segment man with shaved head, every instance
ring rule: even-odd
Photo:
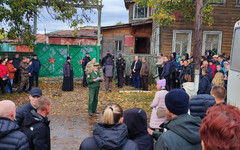
[[[29,150],[29,146],[27,137],[26,136],[26,135],[19,131],[19,127],[14,121],[16,113],[16,109],[15,105],[12,101],[8,100],[2,100],[4,101],[0,101],[0,143],[0,150]]]

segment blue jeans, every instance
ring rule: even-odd
[[[133,73],[132,76],[133,74],[133,79],[134,87],[137,88],[141,88],[141,84],[140,75],[138,74]]]
[[[6,85],[6,92],[9,93],[11,92],[8,85]],[[9,79],[10,84],[13,85],[13,79]]]

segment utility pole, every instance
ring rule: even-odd
[[[194,31],[195,29],[194,36],[194,49],[193,53],[194,65],[194,79],[195,89],[195,93],[197,93],[198,88],[199,84],[200,68],[200,60],[202,48],[202,41],[203,37],[202,36],[203,33],[202,28],[202,16],[203,0],[196,0],[196,9],[195,18]]]
[[[33,34],[36,39],[37,33],[37,14],[34,14],[34,20],[33,33]],[[36,40],[35,39],[34,44],[36,44]]]
[[[101,43],[100,44],[101,40],[101,17],[102,7],[98,7],[97,10],[98,8],[98,34],[97,35],[98,41],[97,45],[98,44],[99,47]],[[102,5],[102,4],[101,3],[101,5]]]

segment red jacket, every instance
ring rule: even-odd
[[[213,74],[212,78],[214,78],[216,71],[216,64],[212,64],[214,65],[208,65],[212,68]]]
[[[4,78],[5,75],[6,77],[7,73],[9,76],[9,71],[6,65],[4,65],[0,64],[0,77],[3,78]]]

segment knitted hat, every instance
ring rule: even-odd
[[[67,56],[67,60],[70,60],[72,58],[69,56]]]
[[[184,91],[180,89],[174,89],[170,91],[165,97],[165,103],[168,110],[172,113],[176,115],[187,114],[189,105],[189,98],[188,94]]]
[[[157,83],[158,84],[163,88],[165,88],[166,84],[166,79],[160,79],[162,80],[158,80]]]

